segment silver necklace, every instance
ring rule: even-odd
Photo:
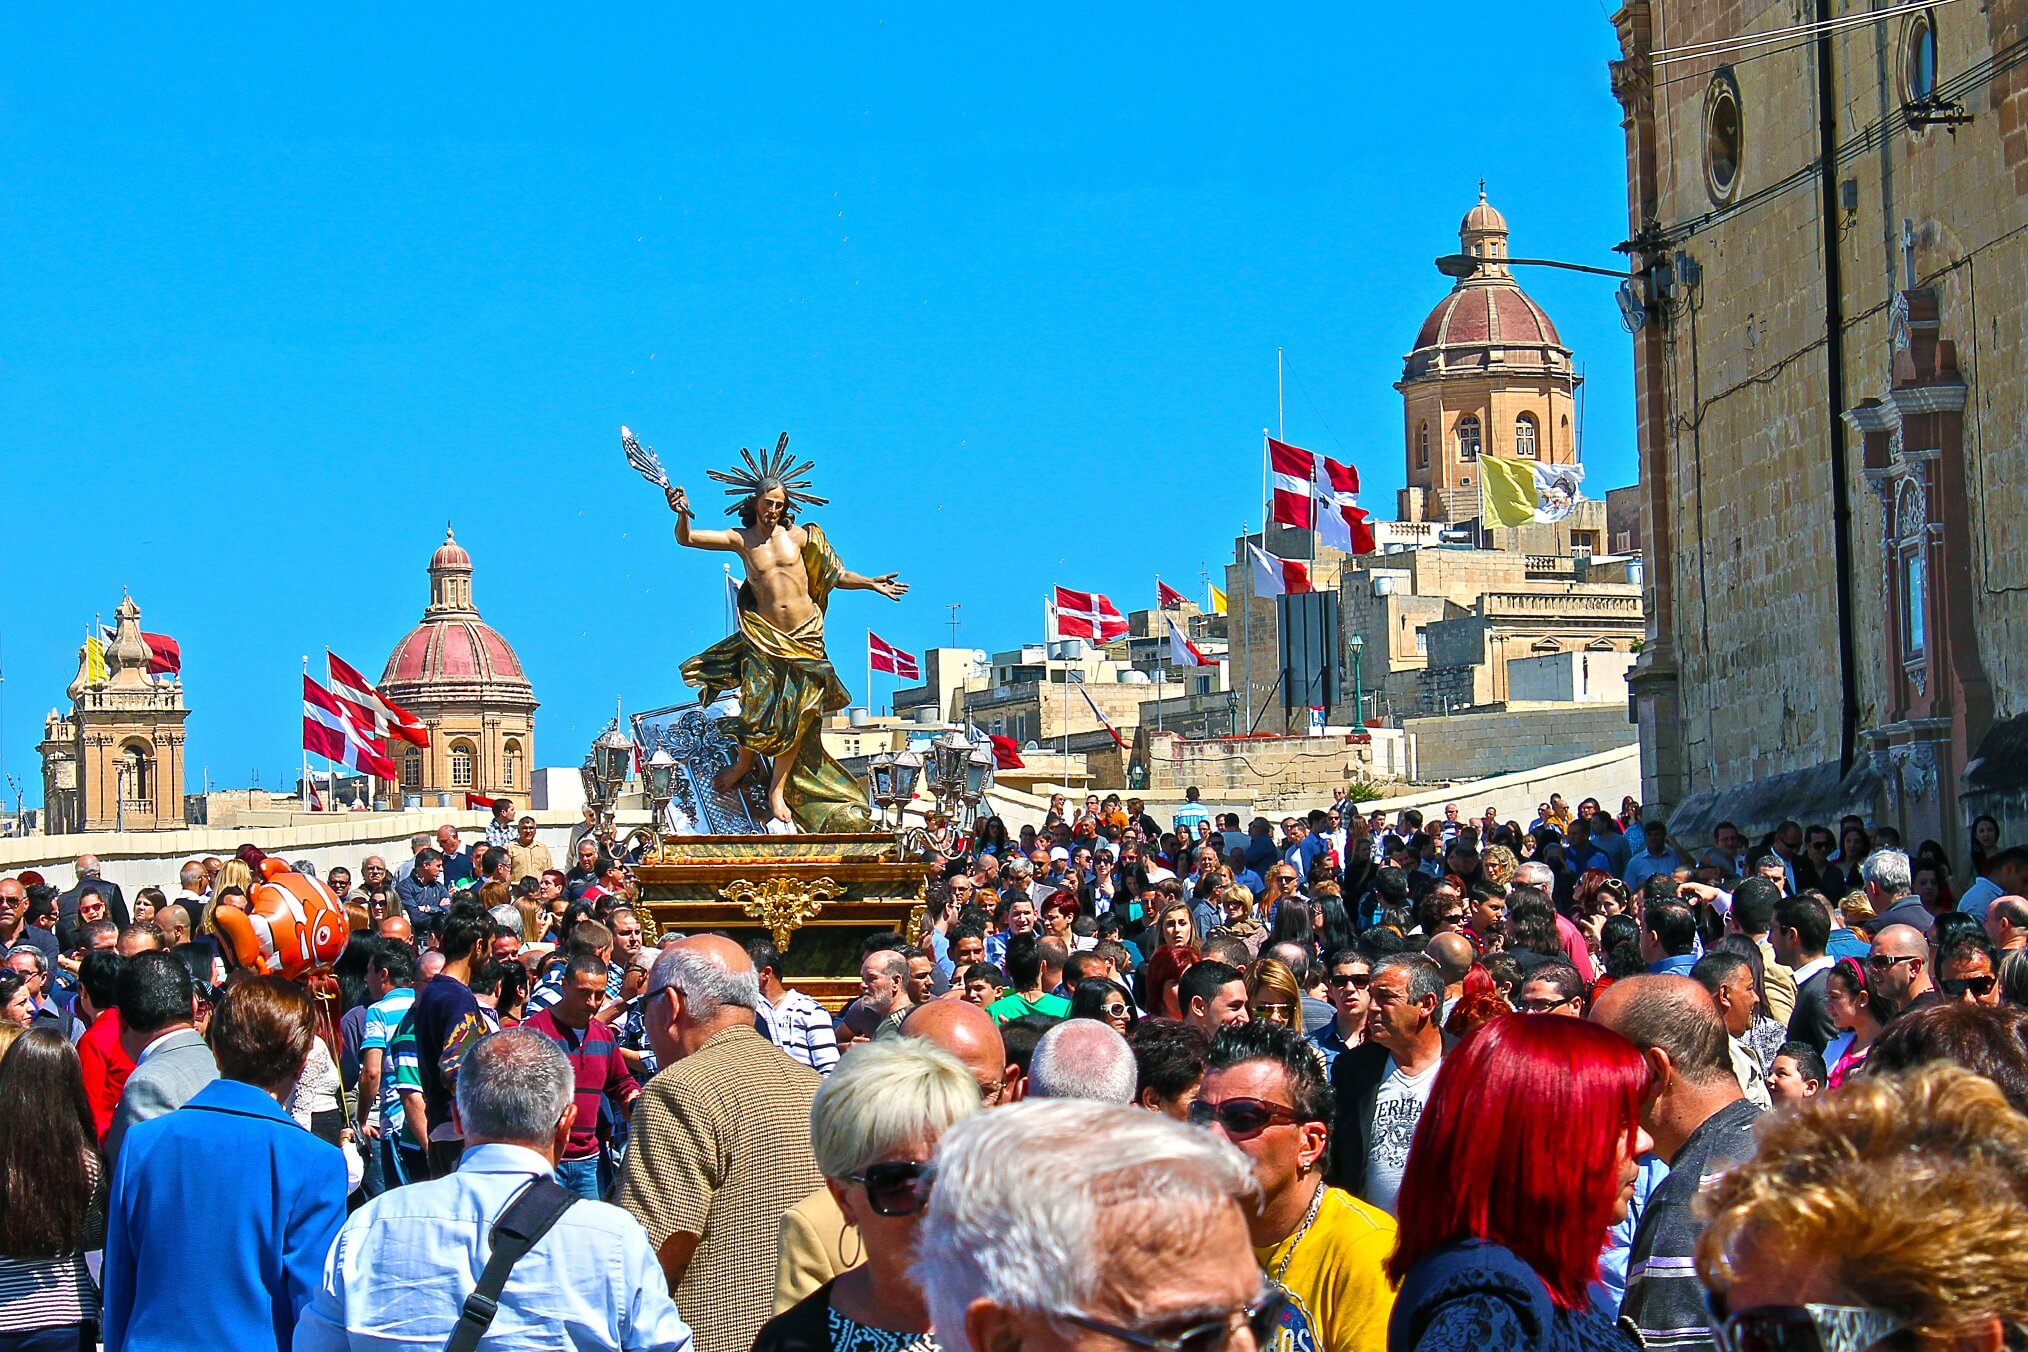
[[[1327,1185],[1320,1181],[1310,1202],[1303,1220],[1295,1232],[1284,1255],[1271,1279],[1279,1286],[1283,1285],[1283,1278],[1296,1250],[1318,1216]]]

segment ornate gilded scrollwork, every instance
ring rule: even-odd
[[[845,889],[829,877],[818,877],[805,884],[794,878],[777,875],[767,878],[759,884],[747,879],[737,879],[719,889],[720,896],[739,905],[746,914],[756,919],[769,930],[777,950],[787,950],[792,933],[820,913],[825,903],[844,895]]]

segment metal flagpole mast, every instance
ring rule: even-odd
[[[302,787],[299,793],[302,806],[307,810],[309,803],[309,781],[310,771],[307,744],[302,747]],[[308,676],[308,655],[302,655],[302,674],[307,682]]]
[[[1253,590],[1251,558],[1242,560],[1242,575],[1246,583],[1242,596],[1242,620],[1240,638],[1242,650],[1242,683],[1247,721],[1251,721],[1250,632],[1250,604]],[[1246,546],[1248,539],[1248,525],[1242,521],[1242,546]],[[1230,644],[1229,621],[1229,598],[1228,594],[1228,661]],[[1236,736],[1239,730],[1236,726],[1232,731]]]
[[[877,711],[874,706],[873,689],[873,665],[871,639],[872,639],[870,628],[867,632],[867,673],[865,690],[867,710],[869,717],[874,716]]]

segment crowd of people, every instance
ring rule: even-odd
[[[1857,819],[1679,842],[1634,803],[1544,802],[1532,821],[1369,813],[1348,799],[1276,821],[1211,812],[1193,790],[1163,825],[1132,797],[1056,798],[1040,823],[940,835],[920,931],[864,938],[857,997],[834,1013],[808,995],[766,937],[658,933],[627,860],[587,833],[561,871],[509,803],[469,846],[451,825],[412,841],[409,859],[325,871],[352,933],[329,975],[297,982],[236,966],[215,918],[254,893],[261,852],[187,862],[175,888],[123,893],[87,855],[63,892],[31,873],[0,880],[0,1349],[613,1347],[778,1352],[1370,1350],[2028,1348],[2028,855],[1982,817],[1962,862]]]

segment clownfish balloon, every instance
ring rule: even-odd
[[[349,938],[346,912],[328,887],[319,879],[291,871],[282,860],[267,857],[258,864],[262,879],[250,888],[248,911],[222,906],[214,913],[214,923],[233,962],[260,975],[276,975],[293,981],[332,964],[342,952]]]

